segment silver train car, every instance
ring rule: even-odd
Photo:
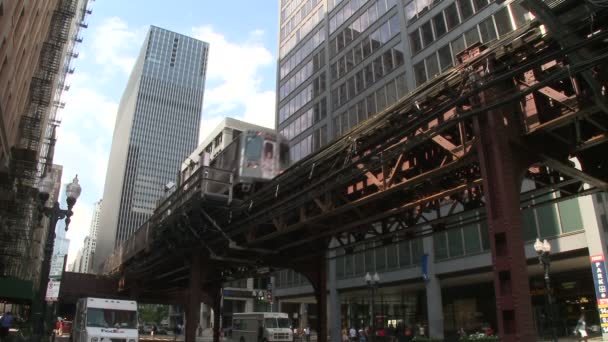
[[[203,155],[199,156],[199,161],[195,168],[187,168],[180,173],[180,186],[188,182],[191,176],[200,175],[199,168],[203,167],[204,186],[203,191],[207,193],[223,194],[227,192],[227,184],[231,182],[230,177],[232,177],[233,192],[236,198],[251,192],[283,172],[290,166],[289,141],[281,135],[272,131],[244,130],[216,155],[210,158]],[[229,170],[229,173],[221,170]]]

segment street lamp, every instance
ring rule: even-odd
[[[546,291],[546,301],[549,309],[547,313],[551,328],[552,334],[552,341],[558,342],[557,335],[554,323],[553,311],[553,298],[551,288],[550,277],[549,273],[551,260],[549,256],[550,254],[551,248],[550,244],[545,238],[542,243],[538,237],[534,245],[534,249],[538,255],[540,264],[542,264],[544,271],[544,275]]]
[[[59,220],[65,219],[65,230],[67,231],[71,220],[70,218],[73,214],[72,209],[81,193],[81,188],[78,182],[77,174],[70,184],[66,185],[66,200],[68,207],[67,209],[61,209],[58,202],[55,202],[52,207],[47,207],[46,203],[50,197],[54,182],[48,173],[45,178],[41,180],[39,187],[39,198],[40,202],[39,211],[40,215],[39,220],[43,215],[49,218],[48,232],[44,250],[44,259],[42,264],[40,276],[39,293],[41,309],[41,314],[36,326],[36,332],[40,337],[44,332],[44,321],[46,314],[46,310],[45,295],[48,283],[51,264],[52,253],[54,248],[55,232],[56,225]]]
[[[371,342],[375,342],[375,335],[376,331],[375,326],[375,302],[374,304],[375,296],[375,292],[378,287],[380,282],[380,277],[376,271],[372,277],[368,271],[365,276],[365,280],[371,293]]]

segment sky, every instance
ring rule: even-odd
[[[68,78],[69,90],[63,94],[62,101],[66,103],[65,108],[58,114],[61,124],[58,129],[54,163],[63,165],[62,187],[69,183],[77,173],[83,192],[76,205],[67,236],[71,240],[68,257],[68,264],[73,261],[89,230],[94,203],[102,198],[108,159],[117,109],[128,78],[149,26],[153,25],[206,41],[210,46],[199,141],[227,116],[274,128],[278,23],[278,0],[238,0],[228,1],[206,0],[175,0],[171,1],[149,0],[101,0],[89,2],[89,6],[93,13],[86,18],[88,28],[80,31],[84,42],[75,46],[79,56],[71,63],[76,72]]]

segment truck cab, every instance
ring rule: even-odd
[[[121,300],[89,297],[79,299],[77,305],[70,338],[70,342],[138,342],[137,302],[129,300]]]
[[[274,342],[293,341],[293,333],[290,327],[290,321],[287,313],[259,312],[253,312],[249,313],[233,313],[232,336],[233,342]]]

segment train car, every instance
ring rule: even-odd
[[[237,198],[244,194],[249,193],[286,170],[290,165],[288,140],[281,135],[271,130],[264,131],[260,130],[244,130],[237,136],[220,152],[212,158],[207,158],[202,151],[199,161],[202,165],[198,165],[193,169],[181,171],[181,183],[187,182],[188,178],[196,173],[201,166],[206,166],[203,177],[209,180],[205,185],[203,192],[212,194],[216,193],[221,194],[226,192],[226,186],[230,181],[230,174],[218,170],[227,170],[231,171],[234,194]]]

